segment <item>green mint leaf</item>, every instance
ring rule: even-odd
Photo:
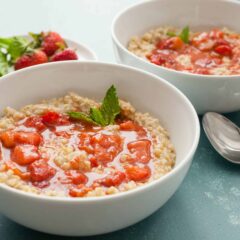
[[[96,124],[97,124],[92,118],[85,114],[81,112],[68,112],[69,117],[73,119],[80,120],[90,123],[95,125]]]
[[[0,38],[0,48],[2,48],[7,49],[9,46],[11,42],[12,41],[8,38]]]
[[[170,37],[175,37],[176,35],[176,33],[174,32],[169,31],[168,33],[167,31],[167,35]]]
[[[189,27],[187,26],[185,27],[184,27],[179,36],[184,43],[189,43]]]
[[[14,61],[19,57],[21,56],[26,52],[29,45],[29,41],[26,38],[22,37],[13,37],[13,40],[11,44],[8,49],[8,53],[11,55],[12,61]]]
[[[0,47],[5,49],[7,52],[11,57],[11,61],[13,62],[19,57],[24,54],[27,50],[29,45],[29,41],[26,38],[18,36],[16,37],[4,38],[0,38]]]
[[[120,107],[118,98],[115,86],[113,84],[107,91],[107,92],[104,98],[101,106],[99,109],[101,112],[106,124],[105,125],[113,124],[116,117],[120,112]]]
[[[120,107],[118,97],[116,92],[116,88],[112,85],[107,91],[107,92],[100,107],[101,108],[91,108],[90,110],[90,114],[89,116],[83,113],[79,112],[69,112],[68,114],[71,118],[85,121],[94,124],[104,126],[106,126],[110,124],[114,124],[115,119],[116,117],[120,112]]]
[[[108,125],[107,124],[103,116],[101,111],[99,109],[95,108],[91,108],[90,111],[90,118],[95,122],[102,126]]]
[[[9,63],[8,63],[6,54],[5,54],[0,51],[0,77],[8,73],[9,71]]]

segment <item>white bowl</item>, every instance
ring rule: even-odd
[[[181,72],[155,65],[138,57],[126,49],[129,40],[132,36],[141,35],[154,27],[170,25],[178,27],[182,27],[187,25],[194,30],[201,30],[210,29],[214,27],[228,27],[240,33],[240,2],[228,0],[163,0],[156,0],[154,1],[146,1],[128,8],[117,15],[112,24],[112,36],[114,47],[115,55],[118,62],[145,70],[155,74],[165,79],[184,92],[193,104],[200,115],[207,111],[228,112],[235,111],[240,109],[240,76],[217,76],[199,75]]]
[[[163,80],[155,76],[133,68],[110,64],[93,62],[83,62],[69,61],[35,66],[31,68],[24,69],[11,73],[0,79],[0,111],[7,106],[18,108],[30,103],[35,103],[44,98],[50,98],[64,95],[69,91],[74,91],[84,96],[100,99],[105,91],[111,84],[115,84],[120,97],[129,101],[140,111],[149,112],[160,119],[161,123],[167,128],[170,133],[171,139],[176,149],[177,156],[176,165],[172,171],[160,179],[130,191],[109,196],[101,197],[77,198],[68,198],[39,196],[11,188],[4,184],[0,184],[0,211],[9,218],[23,225],[33,229],[49,233],[62,235],[81,236],[100,234],[117,230],[126,227],[139,221],[153,213],[165,203],[174,193],[181,183],[187,172],[198,144],[200,131],[198,117],[193,107],[187,98],[175,87]]]

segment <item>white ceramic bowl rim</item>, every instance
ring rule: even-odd
[[[190,161],[191,157],[194,153],[198,145],[200,134],[200,128],[198,116],[193,106],[186,96],[179,90],[174,86],[166,81],[160,78],[153,74],[131,67],[123,65],[116,64],[103,62],[85,61],[77,62],[79,61],[68,61],[66,62],[52,62],[52,63],[36,65],[31,67],[18,70],[19,71],[12,72],[0,78],[0,84],[4,81],[9,81],[8,77],[11,76],[18,75],[18,72],[23,72],[34,71],[34,69],[42,69],[43,71],[46,69],[56,65],[63,65],[67,63],[76,64],[85,64],[102,66],[117,67],[120,69],[128,69],[132,71],[139,72],[147,76],[151,76],[153,80],[158,81],[161,79],[162,83],[174,90],[176,94],[180,96],[185,102],[191,112],[193,116],[195,129],[196,133],[193,140],[192,145],[185,157],[181,161],[181,162],[174,167],[171,171],[159,179],[153,181],[142,186],[128,191],[106,196],[94,197],[79,198],[63,197],[39,195],[32,193],[22,191],[11,187],[3,183],[0,183],[0,188],[2,188],[13,193],[21,195],[23,197],[33,198],[37,200],[67,202],[88,202],[103,201],[115,199],[119,199],[132,194],[136,194],[141,192],[148,188],[151,188],[157,184],[166,181],[176,173],[181,170],[186,162]]]
[[[160,0],[148,0],[150,1],[145,1],[138,3],[133,4],[119,12],[115,17],[112,22],[111,31],[112,37],[115,42],[125,53],[130,55],[137,60],[138,60],[156,69],[160,69],[159,68],[163,69],[167,71],[174,72],[177,74],[192,76],[195,81],[194,76],[200,76],[206,78],[219,78],[223,79],[230,78],[235,78],[240,76],[240,75],[212,75],[196,74],[188,72],[178,71],[173,69],[160,66],[158,66],[150,62],[145,60],[131,52],[122,44],[121,44],[116,35],[115,32],[117,22],[122,15],[127,12],[142,5],[148,4],[152,2],[157,2]],[[240,5],[240,1],[236,0],[201,0],[207,2],[211,1],[220,2],[227,2]]]

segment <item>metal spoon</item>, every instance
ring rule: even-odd
[[[204,130],[210,142],[217,152],[227,160],[233,163],[240,164],[240,129],[232,122],[228,119],[222,115],[217,113],[211,112],[207,112],[203,117],[202,123],[203,125]]]

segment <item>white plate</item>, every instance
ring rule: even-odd
[[[68,38],[63,38],[69,48],[75,50],[78,57],[78,60],[76,61],[95,61],[97,60],[97,56],[94,51],[93,51],[87,46],[72,40],[66,39]],[[23,37],[30,40],[33,39],[28,35],[19,35],[17,36]],[[13,66],[10,71],[10,72],[14,71],[14,70]]]

